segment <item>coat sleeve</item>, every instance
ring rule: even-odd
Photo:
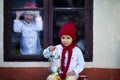
[[[49,47],[45,49],[44,48],[43,55],[45,58],[49,58],[51,54],[50,55]]]
[[[35,19],[37,27],[35,28],[39,31],[42,31],[43,29],[43,22],[41,17],[39,17],[35,18]]]
[[[76,59],[77,64],[75,69],[73,70],[77,73],[75,74],[78,74],[83,71],[85,65],[85,61],[84,60],[83,55],[80,49],[77,49],[77,61]]]
[[[14,20],[13,27],[13,31],[19,33],[21,33],[22,27],[22,22],[19,20]]]

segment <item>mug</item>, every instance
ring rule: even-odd
[[[88,80],[86,75],[80,75],[79,79],[77,80]]]

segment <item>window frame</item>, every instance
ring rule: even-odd
[[[4,61],[46,61],[48,60],[42,57],[44,56],[32,55],[33,56],[29,55],[25,56],[21,55],[11,55],[11,44],[12,46],[11,41],[12,43],[11,38],[12,36],[10,23],[12,23],[11,14],[13,10],[12,9],[10,6],[11,6],[11,0],[4,0],[4,38],[3,36],[4,40]],[[85,26],[86,34],[85,32],[86,44],[87,44],[86,49],[85,55],[84,57],[86,62],[90,62],[93,61],[93,0],[85,0],[85,9],[84,7],[86,19],[85,20]],[[45,1],[47,0],[43,0],[44,6],[43,5],[44,14],[43,18],[45,25],[44,23],[45,28],[44,33],[44,40],[43,38],[44,43],[44,47],[45,49],[48,45],[52,45],[53,43],[53,38],[52,40],[53,34],[52,35],[53,29],[53,11],[56,10],[67,10],[67,8],[59,8],[55,7],[57,8],[52,7],[53,1],[51,0]],[[83,8],[71,8],[69,9],[73,11],[76,10],[83,10]],[[36,9],[39,10],[40,10],[40,8]],[[15,8],[14,10],[16,10]]]
[[[68,8],[62,7],[63,8],[59,7],[61,8],[55,7],[56,8],[52,7],[53,3],[53,1],[51,0],[49,0],[49,3],[47,4],[51,4],[49,6],[49,16],[50,14],[49,19],[49,25],[51,27],[49,27],[50,32],[49,35],[50,44],[49,42],[50,45],[53,44],[53,39],[52,38],[53,36],[52,31],[54,30],[50,30],[51,29],[53,29],[53,11],[56,10],[66,11],[66,10],[70,11],[74,11],[81,10],[81,11],[85,10],[85,18],[86,16],[85,21],[85,32],[86,30],[85,34],[86,44],[85,48],[86,50],[85,51],[84,58],[86,62],[90,62],[93,61],[93,0],[85,0],[85,5],[84,3],[85,7],[86,8],[78,8],[72,7],[74,8],[70,8],[66,7]]]

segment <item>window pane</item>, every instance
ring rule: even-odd
[[[83,8],[84,6],[84,0],[53,0],[53,6],[56,7],[79,7]]]
[[[61,26],[66,22],[71,20],[75,21],[76,25],[77,33],[77,38],[76,43],[80,49],[84,52],[85,52],[85,34],[84,27],[85,29],[84,23],[85,19],[84,21],[85,15],[84,17],[84,12],[80,11],[82,12],[77,11],[79,12],[71,11],[55,11],[53,17],[53,44],[55,45],[60,43],[60,40],[58,38],[58,33]]]
[[[13,11],[12,14],[12,29],[11,27],[12,33],[12,48],[11,53],[14,54],[18,54],[22,55],[20,54],[27,55],[40,55],[42,51],[43,47],[43,24],[41,24],[41,20],[40,18],[38,22],[38,19],[36,20],[35,17],[34,11]],[[16,13],[18,12],[23,12],[20,16],[19,20],[16,19]],[[38,12],[40,13],[39,10]],[[41,12],[43,12],[42,10]],[[42,14],[41,16],[43,16]],[[37,21],[37,23],[35,22]],[[38,23],[38,25],[36,24]]]
[[[12,2],[12,8],[23,8],[26,2],[29,2],[36,3],[36,6],[39,7],[43,7],[43,0],[11,0]],[[31,6],[32,6],[32,4],[28,4]]]

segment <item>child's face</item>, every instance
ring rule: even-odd
[[[61,41],[64,46],[69,46],[72,42],[73,40],[71,36],[67,35],[62,35],[61,37]]]
[[[24,18],[27,23],[33,22],[32,21],[34,17],[34,14],[27,12],[24,14]]]

